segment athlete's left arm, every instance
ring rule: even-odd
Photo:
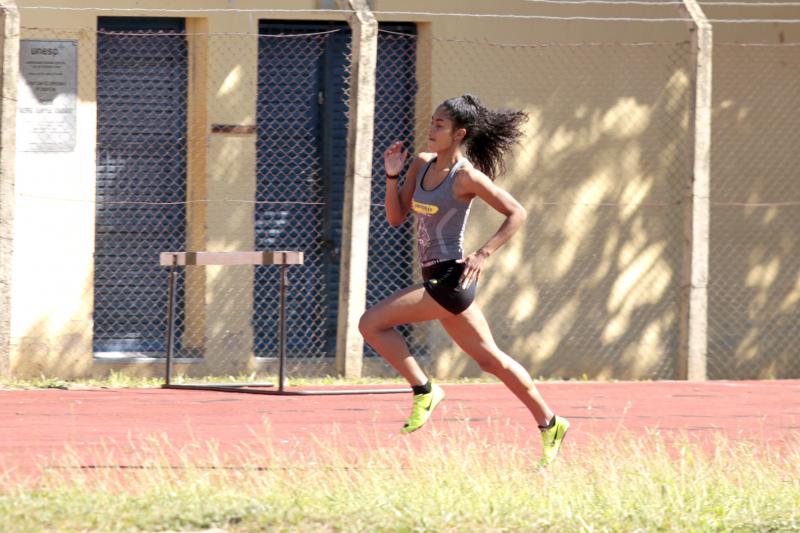
[[[485,260],[510,239],[513,234],[521,227],[527,216],[525,209],[511,194],[498,186],[483,173],[476,169],[473,168],[459,172],[456,189],[459,194],[464,193],[466,197],[478,196],[506,218],[496,233],[478,250],[460,261],[466,264],[465,268],[460,280],[463,286],[467,287],[478,279]]]

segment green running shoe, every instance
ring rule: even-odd
[[[545,467],[552,463],[556,458],[560,450],[561,445],[570,426],[569,420],[556,415],[555,423],[552,428],[545,430],[541,430],[542,446],[543,453],[538,466]]]
[[[418,394],[413,396],[413,403],[411,415],[401,431],[404,433],[410,433],[422,427],[429,419],[436,406],[446,397],[442,387],[432,383],[431,392],[426,394]]]

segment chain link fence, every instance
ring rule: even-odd
[[[548,44],[434,37],[410,24],[383,24],[379,33],[372,201],[369,242],[367,306],[419,281],[413,220],[393,229],[384,220],[383,150],[396,139],[416,154],[426,150],[427,123],[436,106],[446,98],[472,92],[490,107],[523,108],[530,116],[522,142],[507,159],[508,172],[497,181],[528,209],[527,225],[486,266],[477,298],[499,345],[538,376],[673,379],[677,376],[684,252],[684,201],[691,173],[692,50],[688,42]],[[351,35],[346,23],[261,21],[258,35],[210,33],[176,18],[158,22],[101,17],[97,32],[24,28],[23,40],[77,42],[79,101],[97,101],[96,114],[78,111],[78,129],[96,129],[96,144],[79,135],[75,152],[96,161],[85,182],[95,184],[91,197],[49,196],[23,185],[18,192],[34,210],[61,203],[77,211],[94,204],[93,274],[84,298],[91,301],[92,352],[98,360],[150,360],[164,357],[166,330],[166,272],[157,265],[159,251],[300,250],[306,263],[289,271],[287,356],[289,376],[335,374],[349,89]],[[796,247],[797,153],[791,126],[796,120],[800,47],[718,46],[715,51],[709,366],[710,378],[789,376],[799,372],[791,350],[798,331],[798,269],[790,259]],[[179,275],[176,350],[180,372],[198,376],[274,373],[278,346],[278,270],[271,267],[189,267]],[[415,357],[437,376],[475,375],[479,370],[435,323],[400,327]],[[497,229],[503,218],[477,200],[467,229],[466,254],[478,249]],[[392,373],[369,346],[364,347],[372,372]]]
[[[550,377],[625,377],[674,378],[678,346],[683,224],[682,201],[690,155],[687,128],[690,99],[690,43],[555,44],[502,43],[456,38],[433,40],[425,44],[437,60],[430,80],[421,88],[433,106],[449,97],[469,92],[478,95],[487,106],[524,109],[531,116],[524,139],[507,159],[508,172],[496,180],[528,209],[528,223],[486,266],[477,300],[488,319],[498,345],[538,375]],[[431,325],[428,337],[437,374],[477,373],[477,366],[462,354],[437,325]],[[503,219],[482,202],[475,203],[465,243],[467,254],[479,248],[499,226]]]
[[[152,21],[120,18],[100,19],[97,33],[26,29],[26,39],[39,42],[76,41],[81,55],[97,56],[97,63],[79,62],[78,86],[87,93],[96,88],[97,113],[94,279],[87,297],[93,299],[92,349],[96,358],[110,362],[164,358],[166,333],[166,271],[157,265],[159,251],[303,250],[305,265],[289,269],[287,352],[290,374],[334,374],[339,267],[350,66],[350,35],[346,24],[314,25],[279,22],[263,24],[258,35],[204,33],[187,30],[181,21],[167,21],[154,29]],[[278,268],[258,267],[189,267],[178,272],[175,357],[191,365],[179,370],[195,375],[230,374],[259,371],[273,372],[278,352]]]
[[[715,47],[712,134],[711,226],[710,241],[708,378],[765,379],[800,376],[800,359],[797,355],[797,344],[800,333],[800,270],[797,259],[800,252],[797,236],[800,225],[800,153],[797,126],[800,121],[800,46],[796,44],[773,45],[730,43],[717,43]]]
[[[373,306],[383,299],[413,284],[421,281],[416,260],[416,242],[412,212],[400,227],[394,228],[387,223],[385,213],[385,171],[383,167],[383,153],[389,145],[398,140],[403,141],[411,153],[418,139],[426,139],[427,135],[417,130],[419,119],[417,112],[419,84],[417,72],[419,62],[416,32],[413,27],[396,27],[380,30],[378,37],[378,52],[376,68],[375,123],[373,159],[373,178],[370,217],[369,254],[367,280],[367,307]],[[430,366],[431,356],[426,325],[404,325],[397,328],[403,335],[413,356],[424,366]],[[365,342],[365,356],[372,358],[381,357]]]

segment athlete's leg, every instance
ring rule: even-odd
[[[544,426],[552,419],[553,413],[541,396],[525,368],[497,347],[485,317],[478,307],[474,304],[461,314],[439,319],[441,324],[454,341],[470,356],[478,363],[481,369],[496,376],[525,404],[536,420],[539,426]]]
[[[423,285],[419,284],[400,291],[383,300],[365,312],[359,321],[359,329],[365,340],[399,372],[412,386],[423,385],[427,382],[427,377],[412,356],[402,335],[393,328],[398,325],[421,322],[443,318],[452,314],[437,303],[426,291]]]

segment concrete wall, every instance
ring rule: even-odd
[[[87,375],[92,369],[93,252],[95,231],[94,225],[96,92],[94,30],[96,26],[96,16],[36,13],[21,14],[21,39],[68,39],[68,34],[84,35],[78,41],[79,66],[76,145],[72,152],[17,152],[16,191],[17,212],[14,239],[14,258],[11,324],[13,346],[11,365],[13,375]],[[59,27],[64,33],[55,34],[47,28]]]
[[[715,45],[712,146],[710,291],[709,296],[709,378],[716,379],[732,376],[744,379],[769,379],[800,376],[800,364],[796,348],[800,331],[800,269],[797,230],[800,225],[800,173],[800,154],[796,129],[800,119],[800,44],[800,25],[763,24],[753,25],[719,24],[715,31]],[[711,18],[761,17],[762,9],[705,6]],[[800,18],[800,8],[773,10],[773,18]],[[753,42],[767,46],[741,46]]]
[[[10,312],[13,269],[13,233],[15,202],[14,184],[16,148],[15,113],[16,109],[18,67],[17,62],[18,50],[19,19],[15,4],[9,1],[2,1],[0,5],[0,56],[2,76],[0,80],[0,94],[2,98],[0,105],[0,198],[0,376],[8,376],[11,370],[11,317]]]
[[[119,370],[138,375],[163,375],[163,363],[117,362],[93,357],[92,342],[96,110],[96,32],[98,16],[131,16],[123,12],[49,11],[28,10],[22,17],[22,39],[78,39],[78,141],[73,153],[20,153],[17,168],[17,199],[19,207],[15,257],[11,333],[11,374],[18,376],[56,375],[66,378],[100,375]],[[196,17],[191,13],[169,13],[162,16],[186,16],[189,36],[189,59],[187,190],[187,248],[224,251],[254,249],[253,203],[217,202],[229,198],[253,199],[255,190],[255,143],[253,134],[211,133],[211,124],[255,125],[257,72],[257,51],[258,15],[230,13]],[[178,363],[176,372],[194,375],[231,374],[272,369],[273,363],[256,363],[250,351],[253,332],[250,323],[253,271],[249,268],[187,268],[186,277],[187,326],[182,339],[186,350],[207,355],[200,363]],[[274,7],[314,9],[315,3],[284,3]],[[196,8],[195,2],[175,2],[169,8]],[[164,3],[152,2],[136,6],[162,8]],[[251,2],[236,7],[263,7],[263,3]],[[104,5],[130,7],[124,1]],[[306,17],[325,21],[332,17]],[[72,1],[52,5],[71,6]],[[321,370],[331,374],[332,365]]]
[[[501,21],[451,17],[378,15],[378,19],[419,23],[418,67],[420,88],[417,109],[420,140],[432,108],[447,97],[470,91],[490,105],[525,109],[531,116],[525,141],[508,160],[508,173],[497,181],[529,208],[528,224],[489,262],[477,301],[489,318],[499,344],[537,375],[562,377],[629,378],[674,378],[677,349],[682,217],[678,203],[688,182],[688,115],[691,85],[687,26],[681,22],[655,24],[560,21]],[[105,374],[112,370],[160,376],[163,365],[97,362],[92,353],[96,106],[95,67],[97,17],[132,13],[24,10],[37,2],[21,1],[22,38],[74,38],[79,40],[78,139],[73,153],[19,153],[17,161],[10,369],[15,376],[56,375],[65,378]],[[255,189],[255,146],[253,134],[210,133],[210,124],[254,125],[257,70],[256,39],[243,36],[207,36],[203,33],[258,33],[259,13],[168,13],[186,17],[190,44],[188,199],[253,198]],[[253,270],[208,268],[187,273],[187,306],[192,309],[183,342],[201,351],[226,357],[207,357],[202,364],[180,364],[177,371],[201,375],[260,370],[251,356],[250,297]],[[187,207],[187,241],[190,249],[233,250],[253,248],[253,204],[191,202]],[[544,6],[507,0],[484,5],[486,13],[618,16],[679,16],[674,7],[636,7]],[[480,371],[434,324],[425,328],[435,356],[430,369],[439,376],[475,375]],[[800,41],[799,26],[749,25],[714,29],[717,39],[765,42]],[[479,204],[473,210],[466,245],[468,253],[483,244],[502,221],[491,209]],[[431,2],[375,0],[374,11],[431,11]],[[796,181],[795,165],[785,165],[761,179]],[[318,7],[316,1],[272,2],[269,7],[300,10]],[[736,100],[739,81],[722,78],[715,90]],[[463,12],[465,3],[450,0],[434,3],[438,12]],[[726,154],[753,151],[737,136],[726,144]],[[797,313],[798,284],[786,291],[788,314]],[[759,10],[763,16],[800,16],[796,9]],[[474,42],[544,44],[548,47],[502,47]],[[264,8],[264,2],[236,1],[236,9]],[[767,146],[771,135],[785,138],[788,130],[757,133]],[[730,106],[725,99],[715,102],[715,111],[724,119]],[[171,9],[196,8],[198,3],[183,0],[169,3]],[[303,17],[322,20],[345,20],[337,13]],[[143,0],[136,7],[163,8],[164,2]],[[647,47],[621,47],[618,43],[665,42]],[[229,8],[230,2],[203,2],[203,8]],[[109,0],[105,7],[131,7],[126,0]],[[797,74],[787,69],[785,81],[790,88]],[[730,274],[723,265],[711,275],[722,278]],[[365,367],[365,372],[383,372],[381,364]],[[732,275],[745,280],[748,272],[735,271]],[[775,86],[779,98],[792,99]],[[76,5],[67,0],[48,5]]]
[[[684,231],[679,205],[691,182],[689,122],[692,90],[689,33],[683,23],[509,22],[483,23],[477,31],[464,20],[450,19],[433,27],[430,105],[466,91],[479,95],[490,105],[525,109],[530,115],[529,134],[509,162],[509,173],[499,179],[529,210],[528,225],[491,260],[477,301],[488,317],[498,344],[538,376],[631,379],[677,377],[680,299]],[[795,257],[796,207],[784,206],[781,211],[739,207],[735,214],[712,208],[709,377],[716,378],[772,378],[800,376],[800,366],[792,355],[798,333],[800,272]],[[790,124],[797,124],[800,47],[771,48],[722,46],[715,49],[712,196],[752,203],[772,190],[771,198],[800,199]],[[715,24],[715,39],[721,43],[800,43],[800,26],[788,24]],[[435,355],[431,367],[440,376],[478,375],[481,370],[453,344],[437,324],[426,328]],[[675,17],[673,8],[545,7],[531,5],[514,13],[636,17]],[[467,253],[482,245],[503,220],[484,204],[476,205],[466,243]],[[799,8],[714,8],[708,12],[709,18],[799,18]],[[547,49],[495,48],[460,41],[565,44]],[[678,43],[671,46],[624,47],[607,45],[628,42]],[[572,48],[566,43],[607,43]],[[759,171],[745,174],[747,166]]]

